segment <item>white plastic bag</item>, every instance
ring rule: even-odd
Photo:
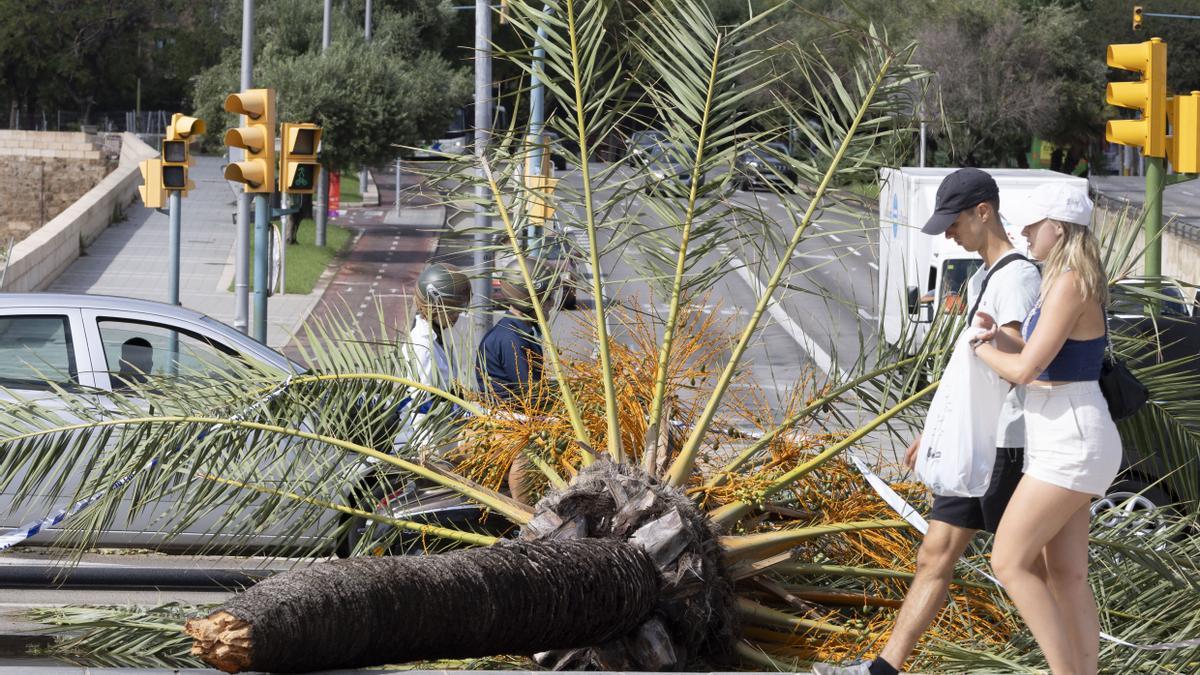
[[[997,420],[1010,385],[975,355],[967,343],[981,331],[970,326],[960,335],[930,407],[917,454],[916,469],[919,478],[935,495],[970,497],[979,497],[986,493],[995,461]]]

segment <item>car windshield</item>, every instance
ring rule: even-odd
[[[1137,291],[1145,288],[1144,283],[1119,283],[1112,287],[1112,296],[1110,300],[1109,313],[1118,315],[1144,314],[1148,297]],[[1177,302],[1164,301],[1162,309],[1164,315],[1171,316],[1189,316],[1182,291],[1178,286],[1168,285],[1158,289],[1158,293],[1173,298],[1178,298]]]

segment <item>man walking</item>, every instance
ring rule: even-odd
[[[1022,474],[1024,437],[1022,410],[1023,388],[1014,387],[1007,397],[997,421],[997,456],[988,491],[980,498],[935,495],[928,530],[918,551],[916,572],[887,644],[874,660],[850,666],[815,664],[812,671],[818,675],[897,675],[944,603],[956,563],[979,529],[994,533]],[[982,257],[985,265],[970,278],[967,286],[968,306],[991,315],[1001,330],[1019,338],[1021,324],[1037,302],[1041,277],[1036,267],[1015,250],[1006,233],[999,215],[999,188],[990,175],[978,169],[968,168],[953,172],[945,178],[937,190],[935,211],[921,231],[934,236],[943,234],[963,248]],[[913,468],[920,436],[907,449],[904,463]],[[980,424],[992,424],[992,420],[975,420]]]

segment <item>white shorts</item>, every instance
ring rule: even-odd
[[[1024,411],[1026,429],[1025,474],[1046,482],[1075,491],[1098,496],[1105,494],[1119,471],[1122,458],[1122,447],[1119,434],[1096,381],[1059,383],[1048,387],[1032,384],[1026,388]]]

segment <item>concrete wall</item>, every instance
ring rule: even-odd
[[[121,148],[117,166],[98,183],[51,220],[14,246],[0,291],[24,292],[41,290],[61,274],[64,269],[80,255],[80,251],[93,241],[112,221],[114,214],[124,211],[137,196],[137,187],[142,183],[138,165],[141,160],[157,156],[158,152],[131,134],[125,133],[121,135]],[[77,136],[80,134],[48,133],[49,136]]]

